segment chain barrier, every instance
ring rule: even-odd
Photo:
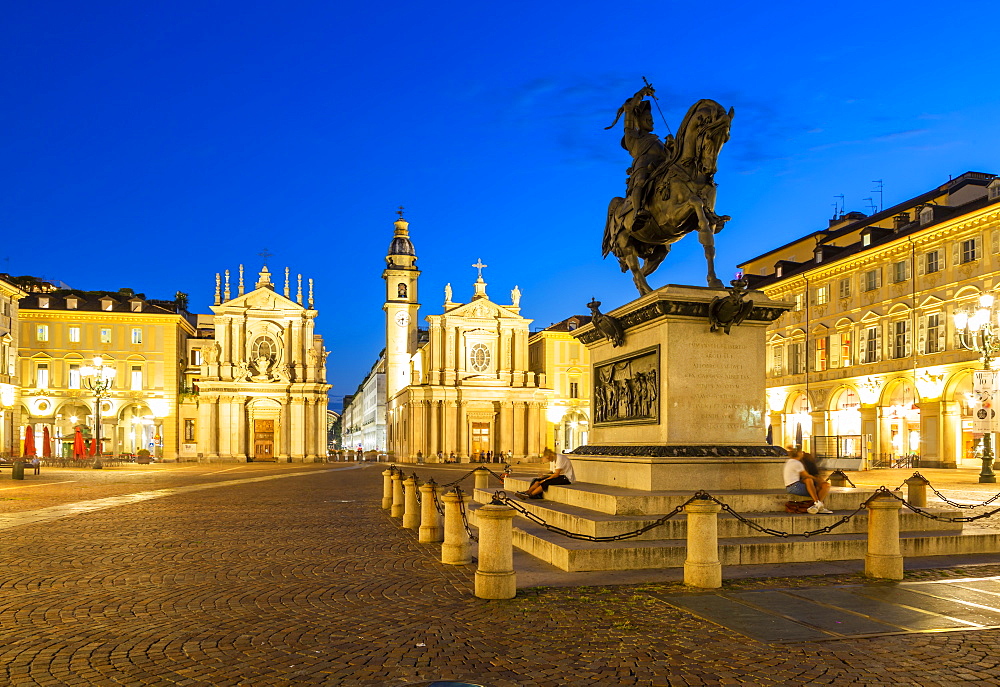
[[[830,476],[831,478],[835,475],[839,475],[843,479],[853,488],[857,488],[857,486],[842,469],[837,469],[832,472]]]
[[[880,487],[853,512],[842,517],[836,522],[821,528],[801,533],[792,533],[765,527],[738,513],[725,503],[705,491],[696,492],[693,496],[656,521],[636,530],[615,535],[599,536],[575,533],[549,523],[517,502],[510,499],[503,490],[496,492],[492,503],[496,505],[508,505],[527,519],[554,533],[573,539],[596,542],[608,542],[619,541],[636,537],[664,524],[683,511],[684,507],[696,500],[709,500],[715,502],[726,512],[745,525],[761,533],[782,538],[795,537],[807,538],[820,534],[827,534],[847,523],[867,508],[868,503],[874,499],[885,494],[892,494],[884,487]]]
[[[459,508],[464,527],[471,541],[478,542],[479,540],[478,536],[474,534],[468,521],[466,512],[464,495],[461,489],[456,486],[454,490],[459,499]]]
[[[980,504],[961,504],[950,500],[934,487],[928,480],[918,473],[914,473],[914,476],[919,476],[924,479],[927,485],[938,498],[945,503],[953,507],[961,509],[973,509],[989,505],[1000,499],[1000,493],[996,494]]]
[[[968,516],[950,517],[938,515],[931,513],[925,509],[911,504],[901,497],[887,490],[885,490],[889,495],[898,500],[910,510],[928,519],[944,522],[963,523],[971,522],[990,517],[1000,512],[1000,507],[990,511],[974,516]]]
[[[432,492],[433,500],[435,508],[440,516],[444,516],[444,510],[443,505],[438,497],[438,489],[436,484],[435,488]],[[433,480],[430,481],[432,484]]]

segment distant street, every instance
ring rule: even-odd
[[[865,638],[766,644],[705,621],[668,603],[683,588],[673,583],[612,587],[527,589],[510,602],[486,602],[472,597],[472,566],[457,568],[437,563],[437,546],[422,545],[380,509],[382,464],[153,465],[95,471],[48,469],[19,483],[0,472],[0,516],[5,564],[0,572],[0,673],[10,685],[299,685],[392,686],[452,679],[492,687],[584,685],[999,685],[998,629],[888,635]],[[863,582],[855,575],[835,577],[731,582],[726,589],[814,588]],[[908,579],[999,575],[999,566],[971,566],[959,571],[912,573]],[[435,470],[415,465],[419,474],[447,482],[463,473],[458,466]]]

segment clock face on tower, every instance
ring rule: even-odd
[[[405,327],[409,323],[410,319],[408,313],[404,312],[400,312],[396,315],[395,320],[396,324],[401,327]]]

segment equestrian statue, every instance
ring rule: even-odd
[[[716,102],[708,99],[699,100],[688,110],[675,137],[670,135],[663,142],[654,132],[649,97],[655,98],[655,90],[648,84],[620,106],[611,130],[624,114],[624,135],[620,144],[634,159],[628,171],[626,198],[615,197],[609,205],[602,246],[603,256],[613,253],[618,259],[622,271],[631,270],[636,287],[642,295],[652,290],[645,279],[664,261],[672,244],[696,230],[706,255],[708,287],[724,288],[714,269],[715,246],[714,237],[731,217],[715,214],[717,159],[723,145],[728,140],[734,109],[726,110]]]

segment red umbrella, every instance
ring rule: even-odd
[[[48,426],[43,427],[43,439],[42,456],[47,458],[51,457],[52,453],[52,444],[50,436],[50,432]]]
[[[73,452],[74,458],[80,458],[86,454],[86,449],[80,426],[76,426],[75,429],[73,445]]]
[[[26,456],[36,456],[36,451],[33,426],[28,425],[25,430],[25,435],[23,455]]]

